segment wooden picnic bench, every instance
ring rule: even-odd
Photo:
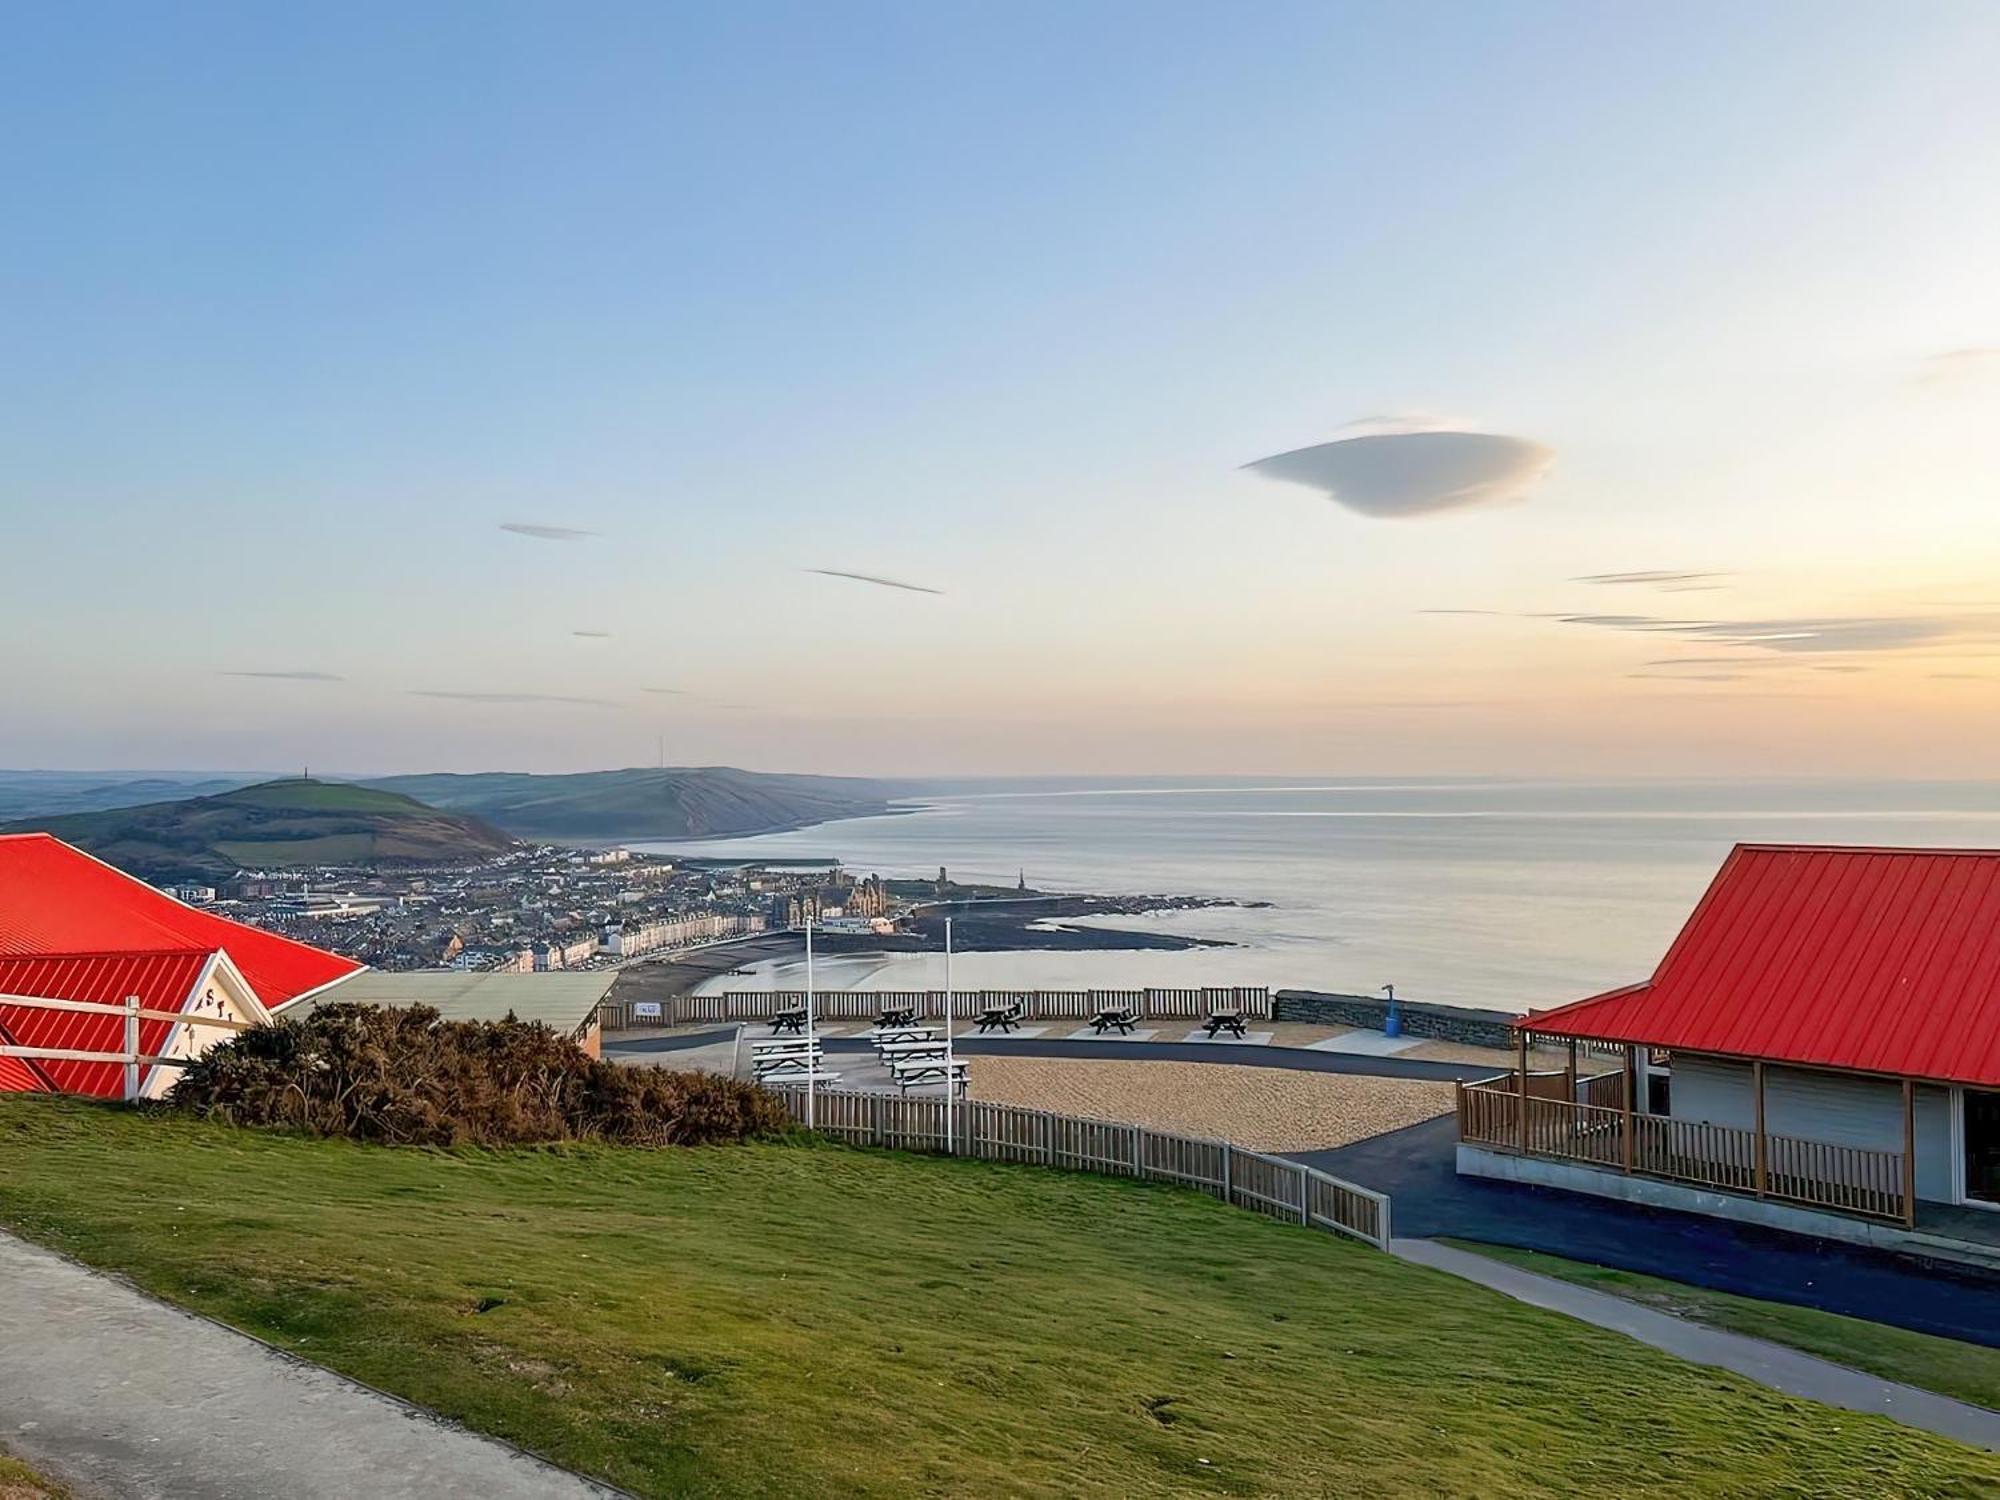
[[[878,1047],[887,1042],[932,1040],[938,1036],[938,1030],[934,1026],[912,1025],[878,1027],[869,1037]]]
[[[1203,1028],[1211,1039],[1226,1031],[1240,1039],[1246,1038],[1245,1019],[1242,1009],[1218,1009],[1211,1012]]]
[[[933,1082],[946,1083],[963,1097],[968,1087],[968,1064],[964,1061],[954,1061],[948,1065],[941,1059],[931,1060],[899,1060],[891,1063],[891,1072],[901,1091],[907,1093],[910,1087]]]
[[[982,1034],[996,1029],[1004,1033],[1010,1032],[1020,1025],[1024,1017],[1024,1009],[1019,1002],[985,1006],[980,1012],[976,1022],[977,1028]]]
[[[816,1086],[827,1086],[838,1082],[841,1074],[820,1068],[817,1058],[809,1062],[801,1058],[787,1058],[781,1065],[759,1071],[757,1081],[764,1083],[779,1083],[795,1081],[807,1082]]]
[[[920,1040],[880,1044],[877,1049],[880,1060],[893,1067],[896,1062],[946,1057],[948,1049],[942,1040]]]
[[[1129,1005],[1103,1007],[1096,1012],[1091,1023],[1095,1031],[1100,1035],[1109,1030],[1115,1029],[1121,1034],[1130,1033],[1135,1027],[1139,1018],[1135,1010]]]
[[[807,1013],[803,1005],[775,1012],[771,1017],[772,1035],[787,1031],[797,1033],[803,1032]]]
[[[913,1005],[885,1005],[879,1012],[876,1023],[878,1028],[885,1029],[910,1026],[915,1023],[917,1008]]]

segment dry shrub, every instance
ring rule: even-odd
[[[783,1129],[788,1121],[778,1100],[759,1088],[721,1076],[619,1067],[592,1057],[544,1025],[509,1018],[496,1022],[444,1021],[435,1009],[334,1004],[302,1017],[239,1033],[185,1069],[166,1101],[174,1109],[241,1125],[291,1128],[379,1143],[410,1145],[506,1145],[585,1140],[640,1145],[695,1145],[737,1141]]]

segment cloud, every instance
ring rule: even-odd
[[[1760,620],[1706,620],[1664,619],[1642,615],[1580,614],[1556,617],[1564,623],[1631,632],[1668,634],[1736,647],[1795,653],[1897,651],[1967,637],[1966,621],[1905,616],[1839,616]]]
[[[574,638],[599,640],[612,638],[612,633],[606,630],[584,629],[578,629],[570,632]]]
[[[827,568],[810,567],[801,570],[812,574],[860,582],[892,589],[932,595],[942,595],[944,590],[880,576]]]
[[[1625,674],[1628,678],[1642,680],[1646,679],[1685,682],[1733,682],[1747,680],[1747,674],[1738,672],[1634,672]]]
[[[284,670],[224,670],[218,674],[231,677],[323,683],[342,682],[344,678],[336,674],[306,669],[288,669]]]
[[[411,690],[410,695],[438,699],[489,704],[560,704],[608,707],[617,706],[606,700],[587,697],[526,692],[491,692],[448,690]]]
[[[1927,387],[1943,387],[2000,377],[2000,347],[1986,346],[1970,346],[1934,354],[1922,360],[1913,379],[1916,384]]]
[[[1281,453],[1243,466],[1266,477],[1304,485],[1363,515],[1380,519],[1419,516],[1522,498],[1546,473],[1555,459],[1552,449],[1519,437],[1455,430],[1375,432]]]
[[[499,528],[504,531],[536,539],[556,541],[572,541],[597,536],[596,532],[583,529],[529,522],[502,522]]]
[[[1728,577],[1726,574],[1710,572],[1684,572],[1657,570],[1636,571],[1583,575],[1572,578],[1572,582],[1604,586],[1635,585],[1649,585],[1660,586],[1693,584]],[[1687,591],[1678,587],[1675,591]]]
[[[649,686],[641,689],[644,693],[660,695],[689,696],[688,690],[671,687]]]
[[[1456,608],[1435,607],[1418,609],[1415,613],[1423,615],[1452,616],[1475,616],[1498,617],[1507,616],[1510,612],[1479,608]]]

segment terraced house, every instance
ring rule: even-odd
[[[1522,1068],[1460,1089],[1458,1170],[2000,1265],[2000,851],[1740,845],[1731,854],[1650,979],[1518,1020],[1523,1060],[1530,1042],[1568,1043],[1569,1066],[1540,1074]]]

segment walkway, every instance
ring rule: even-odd
[[[1700,1215],[1645,1207],[1561,1191],[1459,1176],[1454,1169],[1456,1121],[1446,1117],[1338,1149],[1287,1154],[1316,1168],[1392,1195],[1396,1231],[1419,1239],[1446,1236],[1534,1250],[1746,1296],[1819,1309],[2000,1348],[2000,1279],[1972,1270]]]
[[[123,1283],[7,1236],[0,1236],[0,1438],[28,1463],[86,1493],[116,1500],[263,1500],[279,1494],[298,1500],[431,1500],[444,1495],[478,1496],[482,1500],[579,1500],[618,1494],[195,1316],[155,1303]]]
[[[1536,1274],[1428,1240],[1395,1239],[1389,1250],[1400,1258],[1477,1282],[1522,1302],[1560,1313],[1635,1339],[1683,1359],[1725,1369],[1782,1392],[1848,1410],[1878,1415],[1967,1444],[2000,1452],[2000,1413],[1822,1360],[1787,1347],[1689,1322],[1611,1295]]]

